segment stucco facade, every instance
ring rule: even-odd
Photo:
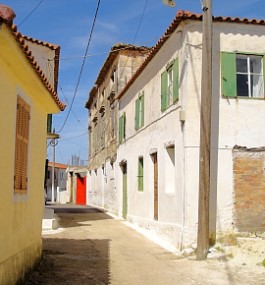
[[[35,263],[41,255],[42,250],[41,231],[41,225],[44,201],[44,179],[46,152],[47,120],[47,113],[56,113],[64,109],[64,105],[60,102],[55,91],[38,67],[21,36],[11,22],[3,16],[1,4],[0,33],[0,60],[1,64],[0,75],[1,92],[0,117],[0,126],[1,134],[0,138],[1,154],[0,166],[1,170],[0,179],[1,183],[0,188],[1,199],[0,204],[1,209],[0,222],[0,283],[4,285],[15,284]],[[16,134],[18,113],[18,97],[28,106],[29,114],[28,149],[26,172],[27,172],[26,185],[22,191],[16,190],[14,181],[15,173]]]
[[[117,144],[118,124],[117,119],[118,103],[115,97],[126,85],[129,80],[143,62],[149,49],[145,47],[139,47],[131,45],[121,44],[115,44],[112,48],[108,56],[99,73],[94,86],[90,92],[86,107],[89,111],[89,172],[87,178],[87,200],[89,204],[108,209],[109,211],[118,214],[117,203],[117,195],[115,183],[115,164],[117,152]]]
[[[162,43],[144,68],[139,71],[136,77],[122,93],[119,97],[119,116],[126,113],[126,136],[123,143],[119,145],[117,153],[117,160],[121,165],[126,161],[127,171],[127,219],[132,222],[150,230],[164,240],[179,248],[184,247],[196,242],[198,213],[199,165],[200,107],[201,73],[201,46],[202,42],[201,21],[200,15],[180,13],[172,24],[169,38],[162,37]],[[264,114],[264,84],[261,99],[237,96],[233,98],[224,97],[222,86],[222,53],[258,54],[265,55],[264,40],[265,27],[262,23],[248,21],[246,25],[243,21],[233,21],[227,22],[225,18],[215,18],[213,28],[213,89],[211,158],[210,234],[214,237],[231,233],[239,230],[235,222],[236,211],[235,204],[233,161],[233,149],[236,145],[248,147],[264,147],[263,129],[262,125]],[[176,59],[178,63],[178,101],[161,111],[161,81],[162,75]],[[135,101],[144,93],[144,116],[144,125],[139,130],[135,130]],[[158,176],[156,181],[158,185],[158,217],[154,220],[154,154],[157,155]],[[123,201],[123,172],[121,168],[117,173],[117,184],[119,196],[119,214],[122,215]],[[137,190],[138,170],[138,158],[142,156],[144,167],[144,184],[143,191]],[[261,230],[253,226],[252,231]]]

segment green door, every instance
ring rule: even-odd
[[[127,165],[126,163],[122,166],[123,178],[123,211],[122,215],[125,220],[127,217]]]

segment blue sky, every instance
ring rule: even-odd
[[[97,18],[86,62],[71,113],[63,129],[60,133],[60,139],[56,148],[56,162],[69,163],[71,155],[77,155],[87,163],[88,155],[87,131],[88,117],[88,111],[84,107],[88,95],[105,60],[111,47],[118,42],[131,43],[149,46],[154,45],[165,31],[174,18],[177,10],[188,10],[192,12],[201,13],[201,7],[200,0],[178,0],[176,8],[170,8],[163,5],[162,0],[101,0]],[[68,105],[65,111],[53,117],[53,125],[57,131],[61,129],[69,110],[69,106],[75,91],[82,62],[90,32],[98,0],[42,0],[9,0],[1,3],[11,7],[16,13],[14,24],[18,25],[18,30],[23,34],[38,39],[60,45],[61,49],[58,92],[60,99]],[[264,0],[213,0],[213,16],[226,16],[265,19],[265,9]],[[48,147],[48,158],[52,160],[52,148]],[[29,13],[40,3],[39,7],[28,17]]]

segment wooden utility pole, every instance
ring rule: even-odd
[[[210,174],[211,134],[211,115],[212,93],[212,0],[202,0],[203,7],[202,52],[202,63],[201,86],[201,103],[200,126],[200,145],[199,168],[199,190],[198,213],[197,250],[197,260],[203,260],[207,258],[209,247],[209,208],[210,186]]]

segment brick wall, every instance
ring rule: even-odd
[[[233,153],[234,190],[235,206],[235,225],[239,231],[265,231],[265,148],[253,149],[249,149],[241,147],[235,147]]]

